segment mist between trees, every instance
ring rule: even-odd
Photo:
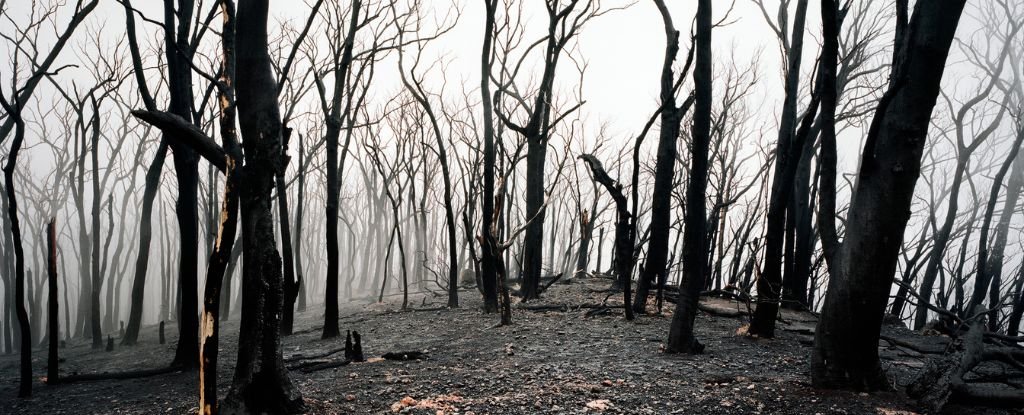
[[[296,311],[317,310],[324,340],[340,336],[339,304],[370,303],[400,297],[405,310],[421,295],[444,297],[449,308],[474,295],[499,325],[514,324],[512,308],[541,299],[552,284],[605,277],[626,320],[643,319],[666,301],[675,304],[664,352],[700,354],[706,347],[693,332],[701,296],[723,296],[749,303],[749,336],[774,338],[780,308],[819,313],[810,376],[817,387],[878,390],[891,388],[876,350],[884,318],[968,340],[983,331],[1019,370],[1024,291],[1021,251],[1024,119],[1024,6],[1013,0],[864,1],[808,0],[713,2],[550,0],[544,2],[377,0],[287,2],[287,7],[264,0],[92,1],[13,3],[0,0],[6,65],[1,70],[3,169],[0,345],[5,353],[22,353],[21,395],[31,394],[31,350],[50,348],[49,383],[58,383],[57,342],[90,342],[93,349],[141,343],[140,328],[174,321],[180,331],[168,367],[110,376],[150,376],[170,369],[199,371],[201,413],[303,410],[302,394],[283,365],[281,339],[294,331]],[[641,26],[658,29],[638,47],[657,62],[644,72],[618,74],[648,88],[650,100],[617,102],[621,119],[589,100],[617,87],[596,65],[616,52],[585,47],[589,30]],[[238,360],[228,395],[217,401],[219,322],[240,318]],[[992,399],[1024,402],[1017,382]],[[953,395],[989,396],[954,381]]]

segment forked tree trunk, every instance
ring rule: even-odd
[[[339,263],[338,222],[340,191],[340,178],[338,158],[339,139],[342,127],[341,110],[341,96],[352,59],[354,36],[358,28],[357,24],[360,12],[361,0],[352,0],[349,28],[343,48],[340,68],[336,68],[333,104],[330,114],[326,114],[326,165],[327,184],[326,207],[326,247],[327,259],[325,301],[325,321],[322,334],[323,339],[340,336],[338,325],[338,285]]]
[[[917,2],[906,37],[898,40],[891,85],[880,101],[866,139],[857,186],[850,204],[846,236],[830,266],[831,276],[820,319],[816,331],[811,370],[813,383],[820,387],[877,389],[889,387],[878,357],[878,338],[911,205],[914,188],[920,172],[921,159],[933,108],[938,94],[948,53],[966,0],[940,0],[933,2]],[[821,65],[824,82],[822,89],[823,139],[834,143],[835,71],[838,52],[838,32],[835,0],[822,0],[825,43]],[[823,205],[821,211],[832,213]]]
[[[497,0],[485,0],[486,15],[481,54],[481,70],[480,91],[483,110],[483,190],[481,197],[481,236],[479,240],[481,247],[481,264],[480,269],[485,313],[498,312],[497,262],[501,260],[499,251],[496,246],[496,236],[492,233],[497,227],[493,225],[497,218],[495,208],[495,193],[496,159],[494,142],[495,138],[493,106],[490,85],[492,44],[494,35]]]
[[[8,218],[10,222],[14,259],[14,305],[19,325],[20,376],[18,397],[25,398],[31,396],[32,369],[31,354],[31,331],[28,314],[25,305],[25,287],[24,254],[18,212],[17,198],[14,183],[15,170],[18,154],[24,141],[25,127],[21,114],[21,104],[16,101],[10,104],[3,100],[2,104],[9,117],[15,120],[15,134],[7,158],[7,163],[3,166],[8,213]]]
[[[656,0],[656,4],[662,17],[666,38],[666,46],[660,80],[660,98],[661,102],[660,133],[656,156],[655,175],[651,199],[651,231],[646,260],[639,278],[636,298],[631,311],[640,314],[645,313],[649,290],[659,275],[666,271],[669,247],[669,238],[671,229],[672,189],[674,185],[677,143],[685,107],[677,107],[675,96],[675,77],[673,73],[673,64],[678,54],[680,33],[675,27],[668,9],[662,0]],[[621,251],[616,248],[616,268],[626,273],[618,275],[620,281],[627,285],[632,277],[633,251]],[[616,235],[618,235],[618,225],[616,225]],[[633,210],[638,211],[636,205]]]
[[[282,265],[275,243],[271,209],[271,192],[282,149],[282,127],[268,47],[267,24],[269,0],[243,0],[238,7],[236,37],[237,65],[247,69],[236,74],[237,107],[244,144],[245,166],[242,172],[245,184],[242,188],[241,201],[243,256],[243,307],[236,368],[232,387],[224,406],[239,412],[293,413],[303,409],[302,396],[290,379],[283,360],[280,330],[280,317],[284,305]]]
[[[712,22],[712,0],[698,0],[696,24],[695,52],[696,56],[694,74],[695,96],[689,182],[687,186],[683,249],[683,274],[676,308],[673,315],[666,351],[670,353],[702,353],[704,346],[694,337],[694,323],[700,292],[706,281],[705,255],[706,251],[706,192],[708,172],[708,158],[711,130],[712,82],[712,55],[711,44]]]
[[[804,146],[802,141],[808,134],[810,124],[808,120],[813,120],[817,107],[817,99],[812,98],[812,103],[805,120],[807,128],[800,137],[797,133],[797,96],[799,92],[804,33],[808,0],[799,0],[792,29],[791,46],[785,51],[790,65],[786,70],[785,94],[776,148],[772,185],[766,219],[764,266],[762,276],[757,281],[757,305],[749,329],[750,334],[774,338],[775,322],[779,308],[783,282],[782,268],[784,245],[791,246],[795,243],[795,235],[788,231],[787,218],[795,224],[794,212],[786,208],[792,204],[793,184]]]

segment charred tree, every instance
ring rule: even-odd
[[[676,308],[673,314],[666,351],[670,353],[701,353],[705,347],[694,337],[694,324],[700,293],[706,281],[705,255],[707,250],[706,213],[706,193],[708,173],[708,157],[711,133],[712,79],[712,52],[711,48],[712,16],[712,0],[698,0],[695,42],[695,67],[693,75],[695,87],[695,97],[692,134],[689,181],[687,185],[682,257],[683,271]]]
[[[878,355],[878,340],[884,311],[893,279],[915,185],[920,172],[921,158],[946,59],[964,6],[965,0],[944,0],[930,3],[917,2],[906,35],[897,39],[897,51],[889,88],[879,103],[866,139],[855,191],[850,206],[846,235],[835,257],[830,259],[830,278],[821,316],[815,334],[815,343],[812,358],[812,381],[816,386],[838,388],[886,389],[890,387],[881,367]],[[835,76],[831,69],[835,67],[838,31],[836,1],[822,0],[825,44],[822,57],[823,84],[822,88],[823,140],[834,141]],[[834,216],[834,206],[823,203],[820,210]],[[823,178],[834,171],[834,163],[823,169]],[[829,197],[834,204],[834,186]],[[827,192],[823,189],[821,201],[825,201]]]
[[[483,110],[483,193],[481,197],[481,255],[480,277],[484,302],[484,312],[489,313],[498,312],[498,295],[496,262],[502,259],[495,256],[497,252],[497,236],[492,233],[496,229],[495,222],[500,212],[495,212],[495,188],[496,166],[494,116],[490,84],[490,79],[494,53],[493,42],[495,27],[495,16],[498,0],[485,0],[485,25],[481,55],[481,76],[480,85],[481,103]]]
[[[757,281],[757,305],[749,329],[750,334],[765,337],[774,337],[775,323],[781,297],[783,275],[782,270],[784,243],[787,236],[787,218],[795,219],[793,211],[786,212],[790,204],[794,188],[794,181],[804,145],[802,140],[806,139],[807,133],[800,137],[796,135],[797,119],[797,97],[799,93],[800,75],[808,0],[798,0],[790,40],[783,42],[784,53],[788,61],[785,80],[785,93],[775,154],[773,177],[766,218],[764,267],[761,276]],[[813,120],[815,110],[809,110],[807,120]],[[787,7],[788,3],[782,3],[779,9]]]
[[[662,18],[666,39],[666,45],[660,80],[660,133],[656,156],[655,177],[652,191],[650,227],[651,231],[646,260],[638,280],[636,298],[632,311],[639,314],[645,313],[650,288],[659,275],[667,271],[667,265],[671,227],[672,191],[674,184],[677,145],[683,116],[689,105],[677,106],[675,97],[677,86],[673,66],[679,51],[680,32],[675,27],[669,10],[663,0],[654,1]],[[632,276],[633,251],[620,251],[616,249],[616,267],[627,272],[619,275],[619,280],[627,287]],[[638,207],[634,205],[634,210],[638,212]],[[679,78],[686,77],[684,72]]]
[[[160,177],[166,157],[168,146],[165,132],[153,160],[146,172],[142,203],[138,238],[139,242],[130,300],[130,309],[127,327],[121,341],[122,345],[133,345],[137,343],[142,316],[146,277],[148,270],[150,247],[152,236],[152,214],[153,206],[159,187]],[[123,1],[126,15],[126,30],[133,66],[137,88],[147,110],[152,111],[157,110],[155,102],[150,94],[143,69],[142,59],[136,37],[134,14],[130,0]]]
[[[631,238],[631,215],[628,209],[628,202],[623,192],[623,186],[609,176],[600,161],[592,155],[585,154],[578,157],[587,163],[595,180],[606,188],[615,203],[617,216],[614,247],[616,258],[630,258],[633,250]],[[630,303],[631,297],[631,278],[626,278],[623,287],[623,294],[625,317],[628,321],[634,319],[634,310]],[[617,273],[627,273],[631,272],[632,265],[631,261],[616,260]],[[663,10],[664,6],[659,0],[659,8]]]
[[[325,137],[326,147],[327,196],[326,205],[326,247],[327,259],[325,301],[325,321],[322,335],[324,339],[340,336],[338,325],[338,277],[339,261],[338,225],[340,189],[340,177],[338,157],[339,140],[342,127],[342,98],[347,77],[352,63],[354,42],[359,20],[360,8],[362,4],[360,0],[352,0],[349,25],[340,59],[334,62],[334,94],[329,114],[325,103],[326,129]]]
[[[48,353],[46,382],[50,384],[58,382],[59,374],[59,361],[58,357],[59,337],[59,315],[58,311],[59,303],[57,280],[57,241],[56,218],[51,218],[47,228],[47,247],[48,259],[47,264],[48,274],[48,305],[47,309],[48,323]]]
[[[32,347],[31,331],[28,313],[25,307],[25,274],[24,265],[25,261],[20,228],[17,197],[14,185],[14,180],[17,158],[23,143],[25,134],[25,125],[21,112],[23,104],[18,101],[17,91],[15,91],[14,102],[8,102],[7,98],[0,91],[0,101],[9,118],[14,121],[15,127],[14,136],[7,157],[7,161],[3,167],[5,188],[10,225],[14,257],[14,306],[18,322],[20,334],[20,343],[18,347],[20,354],[20,374],[18,396],[22,398],[31,397],[32,379],[31,359]]]

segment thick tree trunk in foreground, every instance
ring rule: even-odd
[[[700,292],[705,284],[706,277],[705,256],[707,252],[706,211],[706,194],[711,126],[712,82],[712,56],[711,43],[712,21],[712,0],[698,0],[696,24],[694,81],[695,85],[695,111],[693,117],[690,176],[687,187],[683,242],[683,274],[676,308],[673,315],[666,352],[673,353],[701,353],[704,347],[694,336],[694,324]]]
[[[182,143],[174,142],[171,146],[177,181],[177,202],[175,208],[177,223],[179,228],[178,281],[180,300],[177,304],[179,336],[174,358],[171,365],[192,368],[199,367],[198,272],[198,185],[199,179],[198,164],[199,158],[193,149]],[[173,6],[173,0],[165,0],[165,36],[170,100],[169,111],[192,123],[192,79],[190,63],[192,56],[189,31],[194,7],[193,0],[179,0],[177,10]]]
[[[921,158],[946,59],[966,0],[940,0],[933,2],[918,2],[906,37],[898,40],[896,57],[890,87],[880,102],[866,140],[857,186],[849,210],[847,233],[831,268],[832,274],[816,332],[812,363],[812,382],[819,387],[880,389],[889,387],[878,358],[878,338],[910,209],[914,188],[920,172]],[[835,0],[822,0],[822,8],[827,52],[823,51],[822,68],[834,68],[837,48],[836,5]],[[823,115],[834,109],[835,74],[824,75],[823,95]],[[824,121],[825,133],[834,135],[834,119]]]
[[[252,413],[293,413],[303,410],[302,396],[290,379],[283,361],[280,328],[280,317],[284,304],[282,266],[275,244],[271,197],[275,173],[280,166],[282,146],[281,116],[276,98],[276,87],[268,51],[267,26],[269,0],[243,0],[238,7],[236,41],[238,66],[247,69],[236,74],[237,108],[244,142],[245,166],[242,172],[245,184],[241,188],[241,202],[243,257],[243,306],[238,349],[238,357],[232,386],[224,405],[229,412]]]
[[[231,260],[238,222],[240,171],[243,156],[237,140],[236,117],[236,108],[234,104],[235,50],[235,8],[232,0],[222,0],[223,29],[222,34],[222,71],[220,79],[221,84],[218,96],[221,111],[220,120],[222,143],[226,155],[225,180],[216,241],[209,259],[203,301],[199,350],[200,356],[200,413],[204,415],[218,414],[217,385],[217,369],[219,349],[220,300],[223,278]]]

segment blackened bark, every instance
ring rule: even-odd
[[[300,134],[299,145],[298,176],[297,203],[295,219],[294,247],[295,263],[295,274],[297,281],[304,281],[304,270],[302,264],[302,247],[303,223],[305,200],[305,178],[306,174],[305,159],[305,147],[303,138]],[[307,291],[307,284],[300,283],[297,304],[297,311],[301,312],[306,311]]]
[[[291,129],[284,126],[282,156],[281,165],[275,175],[275,185],[277,189],[282,248],[282,255],[284,270],[284,283],[285,305],[281,324],[282,334],[289,335],[293,332],[295,305],[296,299],[299,293],[299,287],[302,282],[296,279],[293,252],[291,243],[292,237],[290,227],[288,202],[287,197],[287,185],[285,179],[285,173],[291,158],[287,154],[291,133]]]
[[[92,191],[92,233],[91,268],[90,275],[92,279],[90,301],[91,301],[90,314],[92,345],[92,349],[99,349],[103,347],[100,305],[100,294],[103,278],[100,272],[100,262],[101,258],[100,241],[101,223],[100,219],[101,211],[101,198],[99,172],[98,151],[100,128],[99,106],[93,96],[92,103],[94,116],[91,122],[92,128],[92,135],[91,139],[93,172]]]
[[[32,371],[31,366],[31,331],[28,313],[25,307],[25,287],[24,254],[18,212],[17,198],[14,186],[14,180],[17,158],[23,142],[25,133],[25,126],[21,113],[21,104],[17,101],[10,103],[3,99],[2,104],[9,117],[15,124],[15,133],[7,157],[7,161],[3,168],[4,174],[8,213],[8,218],[10,222],[14,259],[14,306],[19,326],[20,335],[19,339],[20,364],[19,397],[26,398],[31,396]]]
[[[213,415],[218,413],[217,384],[217,369],[219,349],[220,300],[223,278],[230,262],[238,224],[239,186],[242,179],[240,172],[242,161],[241,149],[237,141],[236,112],[234,93],[235,65],[235,7],[232,0],[221,0],[223,22],[222,39],[222,66],[219,89],[220,123],[223,147],[226,153],[225,180],[216,240],[207,265],[206,285],[204,290],[201,332],[199,347],[200,359],[200,414]],[[284,239],[286,247],[288,240]],[[286,216],[282,221],[287,222]]]
[[[1019,200],[1021,188],[1024,183],[1024,177],[1020,177],[1020,165],[1024,163],[1017,157],[1024,137],[1024,130],[1019,131],[1006,159],[993,179],[993,182],[981,225],[978,246],[977,275],[972,296],[965,309],[972,310],[983,302],[988,294],[989,304],[988,330],[994,332],[998,331],[998,311],[1000,307],[1000,292],[1005,249],[1009,231],[1010,222]],[[996,235],[989,252],[989,233],[999,194],[1004,180],[1011,167],[1019,174],[1011,178],[1008,184],[1005,202],[996,227]]]
[[[856,188],[850,206],[846,235],[832,267],[828,290],[816,331],[812,363],[812,382],[819,387],[879,389],[889,387],[878,358],[878,338],[909,213],[914,188],[920,172],[921,158],[946,59],[966,0],[941,0],[936,2],[916,3],[906,42],[893,68],[893,81],[879,104],[867,136]],[[825,30],[822,69],[834,67],[838,33],[835,0],[822,0],[822,14]],[[823,76],[823,112],[827,117],[834,106],[834,71]],[[823,120],[823,136],[834,133],[834,119]]]
[[[528,146],[526,161],[526,195],[525,212],[529,222],[524,234],[523,247],[522,283],[520,293],[523,300],[539,299],[539,285],[543,261],[543,226],[545,218],[544,199],[544,173],[546,157],[547,143],[543,136],[527,136]]]
[[[481,72],[480,91],[483,110],[483,193],[481,197],[481,213],[482,217],[481,236],[481,264],[480,269],[485,313],[498,312],[498,296],[496,262],[501,259],[494,256],[498,254],[496,238],[494,222],[497,218],[494,205],[495,197],[496,156],[494,142],[495,138],[493,108],[490,85],[490,80],[493,49],[492,45],[495,27],[495,17],[497,0],[484,0],[486,10],[485,25],[481,55]]]
[[[757,305],[749,329],[750,334],[765,337],[774,337],[775,321],[779,308],[783,278],[782,269],[785,245],[790,245],[787,240],[791,234],[787,228],[787,219],[795,219],[792,211],[787,212],[787,208],[792,202],[793,184],[806,138],[809,133],[810,121],[814,119],[817,105],[816,97],[812,98],[812,104],[805,117],[802,136],[796,132],[797,114],[797,97],[799,90],[804,32],[808,0],[798,0],[791,38],[791,46],[785,51],[789,65],[786,71],[785,94],[776,149],[772,185],[766,218],[764,265],[762,275],[757,281]],[[786,267],[792,271],[792,262]]]
[[[189,368],[199,368],[198,276],[197,272],[199,238],[198,185],[199,179],[198,164],[199,158],[192,148],[176,140],[170,146],[174,155],[178,197],[175,210],[179,232],[178,277],[181,300],[177,305],[179,312],[178,324],[179,334],[175,355],[171,365]],[[192,0],[179,0],[176,11],[172,0],[164,0],[165,37],[170,99],[169,112],[192,122],[191,108],[193,99],[190,62],[192,58],[189,33],[194,5]]]
[[[815,134],[813,133],[804,141],[803,149],[797,169],[796,177],[793,183],[792,214],[795,221],[795,244],[793,254],[793,270],[791,275],[784,277],[783,281],[782,302],[782,307],[799,310],[806,310],[811,308],[808,292],[816,240],[812,223],[812,209],[810,197],[811,185],[811,162],[814,148],[813,144]]]
[[[660,78],[661,122],[659,139],[656,156],[655,176],[652,191],[650,234],[646,259],[638,283],[637,297],[633,305],[633,312],[640,314],[645,313],[649,288],[658,275],[666,271],[669,247],[669,236],[671,229],[672,192],[676,159],[676,150],[682,118],[685,109],[677,106],[675,95],[675,77],[673,71],[673,65],[678,54],[680,33],[674,26],[670,13],[663,0],[656,0],[655,3],[662,17],[666,39],[665,54]],[[620,281],[627,283],[631,276],[633,265],[631,260],[633,252],[616,250],[617,265],[623,263],[620,268],[628,271],[623,275],[619,275]]]
[[[610,177],[604,169],[601,162],[595,157],[589,154],[578,156],[589,165],[595,181],[603,185],[615,202],[617,217],[614,247],[617,258],[630,257],[632,253],[631,228],[631,215],[628,209],[628,202],[624,194],[622,185]],[[623,288],[623,293],[625,316],[626,320],[633,320],[634,316],[633,308],[630,303],[631,297],[631,279],[626,279]],[[617,273],[629,273],[632,266],[632,261],[616,261]]]
[[[52,384],[58,382],[59,374],[59,361],[58,357],[59,337],[59,302],[57,282],[57,243],[56,218],[51,218],[47,228],[47,247],[48,259],[47,263],[48,277],[48,338],[47,383]]]
[[[322,335],[323,339],[337,337],[340,333],[338,326],[338,257],[339,253],[338,240],[338,222],[340,191],[340,178],[338,158],[339,140],[342,126],[341,111],[341,98],[346,79],[352,59],[354,41],[361,4],[360,0],[352,0],[349,28],[343,48],[341,61],[337,63],[333,102],[330,114],[326,114],[326,158],[327,186],[326,209],[326,233],[327,270],[325,289],[325,321]]]
[[[695,88],[695,103],[693,119],[689,182],[687,186],[682,258],[683,262],[683,271],[679,294],[670,329],[666,352],[673,353],[701,353],[705,347],[694,337],[694,324],[700,292],[706,281],[705,255],[707,251],[706,212],[706,194],[711,126],[712,82],[712,56],[711,43],[712,21],[712,0],[698,0],[696,23],[694,84]]]
[[[126,345],[133,345],[137,343],[138,336],[141,323],[146,278],[148,269],[150,247],[152,236],[152,215],[153,205],[159,186],[159,181],[165,160],[168,146],[166,138],[162,138],[153,160],[146,171],[139,230],[139,244],[130,300],[130,310],[128,322],[121,344]],[[124,5],[126,16],[126,29],[133,65],[136,80],[136,84],[147,110],[156,110],[156,105],[148,90],[142,65],[141,56],[135,35],[134,14],[130,1],[124,1]]]
[[[223,406],[247,413],[292,413],[303,410],[302,396],[290,379],[283,361],[280,328],[280,317],[284,304],[282,266],[275,244],[273,216],[271,212],[271,193],[275,172],[281,167],[282,135],[281,117],[276,97],[276,87],[268,51],[267,24],[269,0],[243,0],[239,5],[236,22],[236,65],[247,69],[236,74],[237,106],[244,146],[245,162],[242,173],[245,185],[241,189],[240,202],[242,222],[243,262],[243,299],[237,363],[232,387]]]

